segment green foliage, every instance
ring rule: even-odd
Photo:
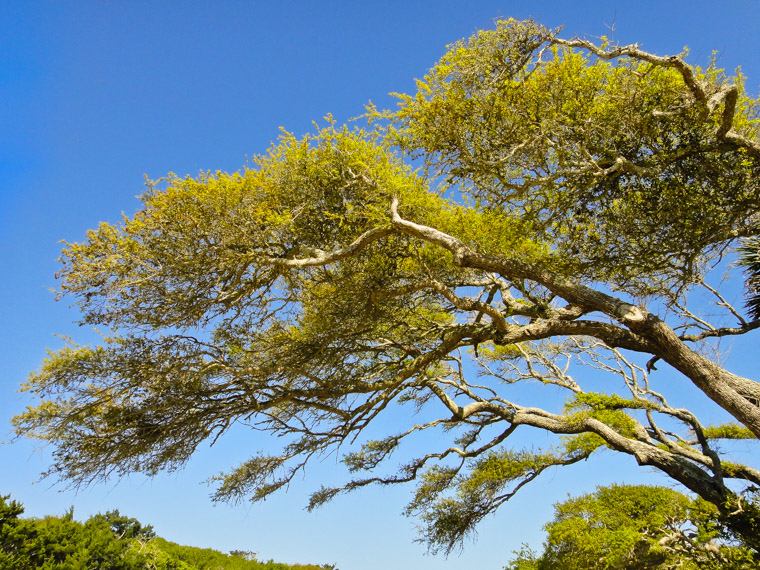
[[[537,453],[525,450],[518,452],[507,450],[492,451],[470,461],[470,470],[466,475],[460,474],[458,469],[435,466],[425,471],[420,478],[416,494],[407,508],[407,514],[418,514],[423,522],[421,529],[421,540],[427,543],[433,551],[450,552],[462,543],[484,517],[510,498],[521,487],[550,467],[571,464],[587,457],[593,451],[569,446],[562,453],[556,452]]]
[[[150,542],[155,549],[156,557],[160,562],[155,563],[158,568],[205,570],[214,570],[220,568],[227,570],[321,570],[324,566],[308,565],[288,565],[271,561],[260,561],[235,554],[227,555],[213,549],[184,546],[165,540],[159,537]]]
[[[20,517],[24,510],[22,504],[0,495],[0,568],[19,570],[43,569],[48,570],[218,570],[320,570],[332,567],[311,565],[287,565],[272,561],[262,562],[253,557],[233,553],[226,555],[214,550],[179,545],[157,537],[150,526],[145,526],[136,519],[124,516],[115,511],[94,515],[83,523],[73,520],[73,509],[61,517],[47,516],[41,519],[24,519]]]
[[[744,267],[747,275],[747,307],[752,318],[756,319],[760,319],[760,237],[756,236],[752,236],[744,240],[742,244],[738,249],[740,257],[739,261],[740,265]]]
[[[738,232],[754,232],[758,207],[758,165],[746,153],[710,144],[720,118],[719,110],[694,103],[695,93],[675,66],[659,65],[633,57],[619,57],[609,61],[569,45],[555,42],[556,32],[533,22],[507,20],[450,47],[448,52],[417,85],[417,94],[399,96],[399,110],[374,115],[391,120],[390,132],[401,147],[426,159],[433,172],[465,185],[467,192],[494,209],[518,213],[572,265],[574,271],[638,290],[648,289],[645,279],[657,274],[675,283],[693,280],[706,250],[718,250]],[[742,76],[730,78],[713,66],[695,70],[694,82],[706,85],[708,98],[732,82],[739,89],[734,129],[753,140],[759,131],[758,104],[744,93]]]
[[[129,540],[121,540],[115,536],[104,519],[94,517],[83,523],[73,520],[73,510],[60,517],[47,516],[42,519],[19,519],[23,509],[16,501],[7,502],[7,497],[1,497],[0,502],[0,512],[2,516],[2,526],[0,532],[0,566],[21,569],[104,569],[123,570],[145,568],[146,559],[133,549]]]
[[[19,516],[24,513],[24,508],[19,502],[12,500],[9,501],[10,496],[0,496],[0,567],[9,568],[16,566],[22,566],[24,555],[20,551],[25,539],[25,531],[19,523]]]
[[[595,493],[574,498],[555,505],[555,518],[545,526],[548,533],[543,553],[539,556],[525,546],[507,568],[513,570],[533,569],[538,570],[560,569],[673,568],[733,568],[737,569],[753,567],[756,561],[748,550],[739,546],[732,546],[716,541],[717,509],[703,501],[695,501],[673,490],[661,487],[616,485],[609,487],[599,487]]]
[[[609,395],[601,393],[580,393],[574,395],[565,406],[565,410],[574,421],[581,421],[585,418],[592,418],[602,422],[622,434],[630,436],[634,434],[635,421],[623,409],[647,409],[652,406],[645,400],[624,399],[617,395]]]
[[[711,439],[754,439],[755,437],[749,429],[735,424],[725,424],[723,425],[706,427],[703,431],[704,437]]]
[[[101,514],[94,515],[90,520],[99,522],[102,521],[108,525],[112,533],[119,539],[132,539],[149,540],[156,536],[151,525],[144,526],[136,519],[121,515],[118,510],[114,510]]]

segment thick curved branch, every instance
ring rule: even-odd
[[[487,256],[477,253],[458,239],[439,230],[402,219],[398,212],[398,199],[394,198],[391,205],[393,225],[400,231],[438,245],[451,252],[455,263],[459,266],[482,270],[513,278],[531,279],[574,305],[601,312],[615,319],[645,341],[651,353],[668,363],[687,377],[711,399],[730,413],[760,438],[760,408],[754,402],[760,401],[760,383],[731,374],[689,348],[667,324],[656,316],[638,307],[574,281],[545,268],[512,259]]]
[[[604,313],[624,323],[643,320],[647,317],[640,308],[562,276],[540,266],[502,257],[498,258],[479,254],[458,239],[442,231],[401,218],[398,212],[398,199],[394,197],[391,206],[393,225],[399,231],[437,245],[451,252],[455,265],[491,272],[514,279],[529,279],[544,286],[556,295],[565,299],[575,306]]]

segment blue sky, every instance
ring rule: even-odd
[[[8,419],[29,403],[15,391],[31,369],[37,368],[47,348],[61,346],[56,333],[87,341],[93,334],[72,324],[78,314],[51,294],[61,240],[80,241],[87,229],[135,211],[145,175],[155,179],[171,171],[183,175],[208,170],[238,171],[250,156],[264,151],[282,127],[300,135],[329,112],[340,122],[360,114],[369,99],[381,107],[393,104],[388,92],[407,92],[452,42],[492,25],[494,17],[536,18],[548,26],[565,25],[564,36],[611,34],[620,43],[636,43],[663,56],[691,47],[690,62],[704,64],[715,49],[721,65],[731,71],[740,64],[754,96],[760,84],[760,0],[631,2],[495,1],[278,2],[238,1],[3,1],[0,22],[0,427],[0,439],[9,440]],[[160,535],[177,542],[221,549],[251,549],[263,557],[289,562],[337,563],[341,570],[501,568],[522,541],[540,545],[542,524],[551,517],[551,503],[611,481],[663,482],[656,474],[638,470],[633,462],[610,455],[544,476],[481,526],[477,541],[447,559],[426,555],[423,545],[414,544],[414,522],[400,515],[412,489],[368,489],[342,498],[312,514],[303,510],[309,492],[341,476],[333,458],[327,458],[283,493],[260,505],[212,505],[205,479],[270,444],[260,436],[238,430],[211,449],[203,448],[185,470],[148,479],[137,476],[73,492],[47,481],[33,484],[47,464],[46,452],[35,452],[35,442],[20,441],[0,445],[0,490],[25,503],[28,515],[60,514],[73,504],[77,518],[112,508],[154,525]],[[728,364],[733,371],[748,374],[757,361],[736,349]]]

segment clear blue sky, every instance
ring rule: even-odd
[[[361,113],[368,99],[383,107],[392,104],[388,92],[413,90],[413,83],[444,53],[446,45],[490,25],[496,17],[537,18],[548,26],[565,25],[564,36],[609,34],[612,23],[616,42],[637,43],[658,54],[674,54],[689,44],[693,63],[705,63],[714,49],[727,69],[741,65],[753,95],[760,84],[760,0],[704,1],[395,1],[378,2],[320,1],[48,1],[4,0],[0,9],[0,399],[0,439],[9,440],[8,418],[29,403],[15,391],[28,372],[38,367],[47,347],[60,347],[59,333],[87,341],[91,334],[72,325],[78,314],[51,295],[61,240],[80,241],[87,229],[136,210],[145,174],[154,179],[170,171],[183,175],[205,170],[236,171],[277,137],[280,126],[299,134],[311,130],[311,122],[331,113],[341,122]],[[149,479],[138,476],[74,492],[46,481],[32,485],[48,462],[46,452],[35,453],[34,442],[21,441],[0,445],[0,490],[25,503],[28,515],[60,514],[73,504],[78,518],[112,508],[154,525],[160,535],[177,542],[220,549],[251,549],[264,557],[288,562],[337,563],[341,570],[501,568],[522,541],[540,545],[542,524],[549,519],[553,502],[611,481],[663,481],[655,474],[638,470],[632,461],[606,455],[570,469],[547,474],[481,526],[477,542],[447,559],[425,555],[425,547],[414,543],[413,522],[400,515],[412,489],[369,489],[342,498],[312,514],[303,510],[309,492],[341,475],[332,457],[325,460],[288,490],[260,505],[212,505],[204,479],[269,445],[261,436],[239,431],[210,449],[204,448],[185,470]],[[748,375],[758,360],[737,356],[728,362]]]

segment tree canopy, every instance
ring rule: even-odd
[[[614,485],[598,488],[594,493],[572,498],[555,505],[555,518],[545,526],[548,533],[543,552],[539,557],[525,546],[507,568],[508,570],[637,569],[670,568],[727,570],[749,568],[753,562],[751,553],[746,549],[728,544],[717,518],[718,512],[713,505],[700,499],[694,500],[669,488],[645,486]]]
[[[760,326],[756,311],[746,318],[706,278],[725,256],[760,235],[760,103],[745,92],[741,75],[689,65],[682,55],[662,57],[631,47],[564,38],[535,22],[508,20],[453,46],[394,110],[367,109],[367,127],[338,127],[331,120],[303,138],[288,133],[242,172],[169,177],[148,184],[140,211],[116,224],[103,224],[63,250],[60,295],[76,299],[84,323],[106,331],[101,345],[68,345],[51,353],[23,387],[40,401],[14,418],[16,433],[45,440],[54,446],[50,474],[78,485],[133,472],[154,473],[183,466],[201,442],[213,441],[237,422],[284,438],[282,453],[254,456],[216,477],[215,500],[262,499],[286,485],[312,458],[338,451],[349,473],[346,485],[314,492],[311,508],[362,485],[417,482],[407,513],[419,517],[421,537],[435,550],[451,551],[483,520],[549,467],[576,464],[602,449],[612,449],[659,470],[717,508],[726,523],[753,548],[760,548],[760,512],[748,489],[760,484],[760,470],[734,461],[715,444],[718,439],[757,439],[760,435],[760,383],[728,371],[702,348],[719,337],[748,334]],[[722,426],[703,423],[694,411],[671,404],[656,385],[677,375],[687,378],[704,400],[718,405],[732,421]],[[439,446],[395,464],[405,442],[428,430],[439,432]],[[557,434],[547,449],[522,447],[519,437],[528,427]],[[688,301],[701,291],[713,297],[717,308],[706,316]],[[383,424],[383,417],[396,409],[409,410],[407,426]],[[610,377],[603,393],[586,380],[602,371]],[[514,395],[529,383],[536,399],[526,404]],[[363,436],[369,425],[387,429],[380,440]],[[732,279],[742,281],[741,269],[730,267]]]

